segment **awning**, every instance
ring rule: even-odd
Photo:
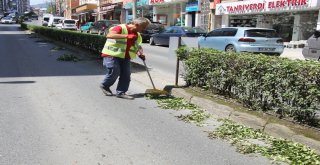
[[[80,6],[79,5],[76,9],[75,7],[76,11],[76,13],[79,13],[93,10],[97,8],[97,5],[95,4],[84,4]]]

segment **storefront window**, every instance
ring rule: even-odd
[[[307,40],[314,32],[317,27],[317,24],[319,12],[318,10],[313,10],[305,11],[290,11],[274,13],[266,13],[247,15],[229,15],[229,27],[249,27],[270,28],[275,29],[280,36],[283,40],[285,42],[304,40]]]
[[[257,19],[255,16],[241,16],[243,17],[235,16],[231,16],[230,19],[229,26],[232,27],[256,27],[256,23]]]
[[[309,12],[302,14],[301,14],[300,18],[301,22],[300,27],[300,37],[299,35],[300,40],[307,40],[314,32],[317,26],[318,13],[320,12],[316,11],[309,11]]]
[[[294,16],[288,13],[281,13],[283,14],[269,15],[267,16],[270,18],[272,18],[272,28],[276,30],[279,35],[283,40],[284,42],[288,42],[292,40],[293,27],[294,23]]]
[[[167,15],[162,15],[158,14],[157,17],[158,15],[158,19],[157,20],[162,24],[166,25],[167,23]]]

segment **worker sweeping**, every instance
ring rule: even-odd
[[[131,78],[131,67],[130,60],[136,58],[137,52],[141,52],[137,55],[144,61],[145,57],[142,52],[143,52],[141,46],[142,42],[142,38],[139,32],[142,32],[151,22],[146,18],[141,17],[136,19],[135,19],[129,24],[122,24],[111,28],[106,36],[107,40],[102,51],[103,63],[107,70],[107,72],[100,86],[103,92],[107,96],[112,96],[114,95],[110,88],[114,83],[119,76],[119,80],[116,89],[115,95],[120,98],[127,99],[135,99],[131,96],[126,94],[128,90],[130,84]]]

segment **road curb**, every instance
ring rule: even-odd
[[[288,127],[287,126],[275,123],[268,123],[268,117],[262,118],[243,112],[239,112],[232,108],[228,106],[217,103],[211,100],[194,96],[182,88],[172,88],[171,93],[174,97],[181,97],[187,100],[191,103],[196,105],[206,110],[211,114],[216,117],[221,118],[226,118],[249,127],[256,129],[261,129],[266,133],[275,137],[280,138],[291,140],[295,142],[301,143],[308,146],[313,149],[320,155],[320,142],[316,140],[307,137],[301,134],[295,132]]]

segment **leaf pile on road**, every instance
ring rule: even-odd
[[[209,133],[209,138],[220,138],[224,139],[228,141],[233,145],[237,147],[237,151],[244,154],[259,153],[275,161],[280,161],[288,163],[292,165],[320,165],[320,156],[315,151],[304,145],[287,140],[282,138],[278,139],[266,134],[259,130],[255,130],[235,123],[229,120],[222,120],[223,124],[214,131]],[[259,143],[252,142],[252,140],[257,140]]]
[[[71,61],[76,62],[81,60],[77,57],[71,54],[65,54],[60,56],[56,59],[59,61]]]
[[[65,50],[65,49],[66,48],[57,46],[52,48],[51,47],[51,51],[54,51]]]
[[[201,125],[205,123],[203,122],[211,116],[210,114],[205,112],[204,110],[200,109],[195,109],[197,110],[193,110],[192,109],[191,114],[177,116],[178,118],[179,119],[184,121],[188,123],[194,123],[198,126],[203,126]]]
[[[177,98],[170,96],[151,96],[151,95],[147,98],[156,100],[159,105],[159,107],[164,109],[181,110],[191,110],[191,113],[186,115],[181,115],[177,116],[177,118],[185,122],[190,123],[194,123],[199,126],[201,126],[205,120],[209,118],[210,116],[206,111],[201,109],[197,106],[194,104],[187,102],[185,99],[181,98]]]

